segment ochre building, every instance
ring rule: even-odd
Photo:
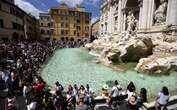
[[[55,7],[51,9],[50,13],[53,20],[54,26],[53,24],[54,31],[52,37],[53,39],[60,40],[89,40],[90,36],[90,29],[91,13],[85,11],[85,8],[82,7],[70,8],[66,5],[65,4],[61,4],[59,7]]]

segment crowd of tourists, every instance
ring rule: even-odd
[[[89,84],[85,85],[68,85],[67,89],[61,84],[57,81],[54,88],[52,89],[49,87],[47,85],[40,76],[40,71],[42,64],[44,64],[47,59],[51,57],[54,51],[58,48],[69,48],[78,47],[84,44],[81,41],[79,44],[72,42],[55,41],[47,42],[43,42],[35,41],[31,42],[27,41],[20,42],[1,42],[0,45],[0,92],[7,92],[7,96],[0,96],[0,98],[5,98],[5,110],[18,110],[18,106],[16,104],[16,98],[19,96],[23,96],[25,100],[25,108],[28,110],[87,110],[91,110],[95,108],[96,102],[96,96],[94,92],[90,87]],[[109,86],[107,84],[103,85],[100,97],[107,99],[106,100],[107,105],[113,108],[118,106],[114,99],[117,97],[124,95],[127,96],[125,99],[128,109],[129,110],[141,110],[144,102],[147,102],[147,92],[145,88],[141,88],[140,93],[136,93],[136,86],[131,81],[125,89],[119,84],[117,80],[116,80],[111,90],[109,90]],[[158,110],[158,107],[165,107],[169,99],[169,95],[167,87],[163,87],[157,98],[156,109]]]

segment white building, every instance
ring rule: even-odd
[[[126,30],[127,28],[127,16],[130,11],[133,12],[134,15],[137,21],[137,32],[140,33],[157,33],[162,32],[177,35],[177,0],[104,0],[101,6],[100,28],[100,32],[101,36],[108,35],[116,35]]]
[[[47,40],[51,39],[53,31],[53,22],[51,18],[50,14],[46,13],[40,13],[40,17],[39,15],[40,19],[39,18],[40,26],[41,39],[46,40]]]

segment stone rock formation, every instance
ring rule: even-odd
[[[100,37],[92,43],[88,44],[85,45],[86,48],[96,55],[98,59],[97,62],[101,62],[109,65],[110,63],[119,62],[138,62],[137,66],[136,66],[135,70],[142,73],[147,73],[154,74],[152,73],[166,74],[168,73],[172,70],[177,70],[177,36],[171,35],[173,34],[163,33],[168,32],[169,26],[165,27],[164,28],[164,32],[158,33],[148,34],[137,34],[137,21],[131,11],[127,17],[127,30],[118,35],[114,36],[108,36]],[[161,3],[158,9],[156,10],[155,15],[155,20],[157,25],[160,25],[164,23],[164,17],[166,13],[165,12],[167,3],[166,0],[161,0]]]
[[[119,62],[138,62],[140,58],[143,58],[148,56],[152,54],[153,44],[151,38],[146,36],[147,37],[143,37],[131,36],[130,38],[122,37],[126,34],[121,34],[123,35],[107,38],[109,37],[99,39],[94,41],[92,44],[87,44],[86,47],[87,48],[90,50],[94,51],[101,56],[97,58],[100,61]]]
[[[177,70],[177,56],[170,56],[162,57],[158,57],[150,56],[152,57],[144,58],[140,59],[140,60],[135,69],[136,70],[139,72],[143,73],[156,74],[170,74],[168,73],[172,70]]]
[[[138,64],[137,65],[135,69],[136,70],[139,72],[144,73],[155,74],[153,73],[160,74],[166,74],[170,73],[171,70],[177,70],[177,43],[160,42],[153,50],[153,55],[149,56],[148,58],[144,58],[140,59]]]

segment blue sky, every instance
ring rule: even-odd
[[[98,17],[99,15],[100,17],[100,5],[102,1],[103,0],[15,0],[16,4],[27,12],[32,14],[33,15],[37,17],[39,14],[39,12],[44,12],[48,11],[51,7],[55,7],[62,3],[66,3],[67,5],[71,7],[75,7],[77,5],[81,5],[85,7],[87,11],[92,13],[92,21],[95,21]]]

